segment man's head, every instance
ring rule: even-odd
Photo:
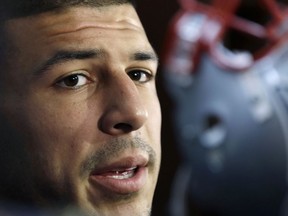
[[[20,5],[7,3],[7,13],[2,20],[1,37],[5,45],[2,50],[2,72],[3,78],[0,82],[0,137],[1,141],[0,150],[0,199],[5,202],[18,202],[41,207],[64,207],[72,205],[78,207],[91,215],[149,215],[160,164],[160,128],[161,114],[155,86],[155,79],[157,67],[157,57],[148,41],[143,28],[135,10],[130,1],[123,0],[68,1],[39,1],[16,2]],[[23,8],[22,12],[16,11]]]

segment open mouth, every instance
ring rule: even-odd
[[[114,193],[127,194],[139,191],[143,188],[148,179],[148,174],[147,159],[140,157],[136,158],[127,158],[120,161],[104,167],[100,169],[96,170],[90,174],[89,181],[92,183],[93,187],[98,187],[103,188]]]

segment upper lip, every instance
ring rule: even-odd
[[[123,157],[115,161],[109,162],[103,165],[103,164],[98,166],[94,168],[90,175],[100,175],[107,172],[119,171],[128,169],[133,168],[145,167],[148,166],[149,159],[148,158],[148,157],[141,154],[137,154],[137,155],[134,154],[133,156],[129,156]]]

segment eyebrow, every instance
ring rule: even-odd
[[[135,52],[132,56],[131,60],[138,61],[151,61],[149,60],[157,62],[159,61],[159,59],[155,52],[144,52],[138,51],[140,52]]]
[[[54,66],[57,65],[67,62],[75,60],[81,60],[95,58],[103,58],[106,54],[104,50],[100,49],[93,49],[95,50],[67,51],[59,51],[40,66],[34,73],[37,77],[38,76],[44,73]],[[130,60],[135,61],[154,61],[158,64],[158,57],[155,52],[139,51],[137,51],[130,56]]]
[[[36,70],[34,74],[37,76],[38,75],[40,75],[44,73],[54,66],[60,64],[70,61],[77,60],[81,60],[93,58],[102,56],[105,53],[101,50],[87,50],[83,51],[59,51],[46,61]]]

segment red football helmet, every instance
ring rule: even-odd
[[[193,59],[193,68],[196,67],[198,59],[203,51],[207,51],[217,63],[225,67],[230,68],[236,71],[242,70],[249,67],[253,62],[266,55],[276,46],[280,44],[282,40],[285,40],[288,33],[288,24],[287,20],[288,12],[288,0],[179,0],[181,9],[177,16],[175,17],[171,26],[169,37],[166,44],[165,56],[166,62],[170,61],[169,57],[174,56],[170,53],[176,50],[174,46],[179,46],[178,41],[175,37],[184,37],[183,40],[189,39],[190,48],[186,47],[186,50],[190,49],[190,54]],[[189,21],[188,14],[202,14],[202,17],[198,17],[199,22],[194,24],[194,26],[183,24]],[[222,45],[229,50],[233,52],[228,54],[218,45]],[[190,42],[194,39],[194,43]]]

